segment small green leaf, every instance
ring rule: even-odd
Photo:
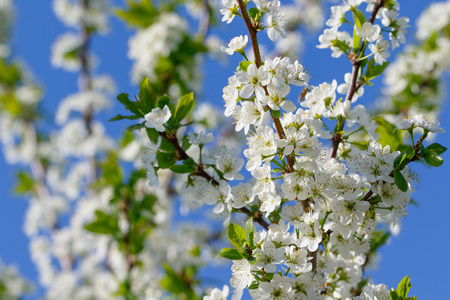
[[[245,71],[246,73],[248,66],[252,63],[249,61],[244,61],[240,62],[238,67],[237,70],[240,71]]]
[[[158,166],[163,169],[169,168],[175,164],[178,161],[175,153],[173,152],[163,152],[159,151],[161,152],[157,152],[156,157],[158,162]]]
[[[392,287],[391,290],[389,292],[389,296],[390,300],[400,300],[400,298],[397,293]]]
[[[249,263],[252,265],[260,261],[260,253],[258,252],[259,253],[254,253],[253,255],[249,257]]]
[[[193,158],[190,157],[184,160],[183,161],[183,165],[184,165],[191,168],[195,171],[197,169],[197,165],[193,159]]]
[[[279,119],[281,117],[281,113],[280,110],[272,110],[271,113],[274,118]]]
[[[129,126],[128,128],[127,126],[127,130],[131,132],[132,131],[136,130],[140,130],[141,128],[145,127],[145,122],[142,122],[142,123]]]
[[[119,230],[117,217],[113,215],[109,215],[101,211],[98,210],[95,212],[96,218],[94,221],[90,223],[85,225],[85,229],[88,231],[99,234],[109,234],[113,235],[117,234],[120,230]]]
[[[189,159],[184,160],[182,165],[172,165],[170,168],[173,172],[181,174],[189,173],[193,173],[196,169],[197,165],[195,163],[192,158],[187,158]]]
[[[171,104],[169,96],[165,95],[162,95],[156,102],[156,107],[160,107],[158,108],[163,109],[166,105],[169,106]],[[171,111],[173,114],[172,108]]]
[[[192,145],[188,137],[189,136],[184,135],[182,140],[182,144],[181,146],[184,151],[187,151],[190,147]]]
[[[189,113],[193,107],[195,103],[193,96],[193,93],[188,93],[181,98],[177,104],[175,111],[174,125],[175,124],[179,124]]]
[[[255,248],[253,239],[254,235],[253,220],[253,218],[249,218],[246,223],[245,226],[245,230],[246,236],[245,234],[245,239],[248,243],[249,247],[253,250]]]
[[[143,79],[140,85],[139,95],[139,99],[144,103],[147,108],[148,111],[151,111],[156,105],[156,98],[157,98],[153,87],[150,82],[148,78],[144,78],[146,79]]]
[[[395,170],[394,175],[395,183],[397,186],[401,191],[406,192],[408,189],[408,184],[402,173],[398,170]]]
[[[252,284],[247,288],[250,289],[258,289],[259,287],[259,282],[257,281],[253,281]]]
[[[353,35],[353,47],[355,52],[357,52],[359,48],[361,38],[357,35],[356,31],[354,28]]]
[[[183,165],[173,165],[168,168],[175,173],[180,174],[185,174],[192,173],[193,171],[193,169]]]
[[[243,258],[242,256],[237,249],[229,248],[225,248],[221,250],[221,252],[216,256],[219,257],[223,257],[227,259],[234,260],[239,260]]]
[[[371,74],[373,70],[375,63],[375,61],[373,57],[372,59],[368,60],[366,71],[365,75],[367,79],[370,79],[371,78]],[[367,62],[367,59],[366,60]]]
[[[251,19],[255,20],[256,18],[256,17],[260,11],[255,7],[253,7],[249,9],[248,13]]]
[[[125,107],[126,109],[130,111],[137,116],[142,117],[146,116],[145,115],[145,114],[142,110],[142,104],[136,101],[130,101],[129,99],[129,95],[124,93],[122,93],[118,95],[117,98],[121,104],[122,103]]]
[[[236,224],[230,223],[227,228],[227,236],[231,243],[239,250],[241,249],[243,244],[245,241],[246,232],[245,231],[242,227]]]
[[[400,171],[401,170],[403,170],[406,165],[413,159],[416,153],[413,147],[408,147],[407,149],[394,159],[394,168]]]
[[[125,20],[127,25],[135,26],[143,29],[153,24],[154,20],[160,13],[158,9],[153,6],[151,0],[134,1],[128,0],[126,9],[116,9],[114,13],[124,20]]]
[[[135,116],[137,115],[131,116],[124,116],[119,114],[115,117],[110,119],[109,121],[114,121],[126,119],[134,120],[142,118],[141,116]]]
[[[351,8],[352,12],[353,18],[357,27],[361,28],[363,24],[367,22],[365,17],[363,13],[358,9],[354,7]]]
[[[165,264],[164,262],[163,267],[166,273],[166,277],[163,278],[160,283],[163,288],[171,292],[172,293],[177,294],[184,293],[188,288],[187,284],[179,274],[175,271],[166,263]]]
[[[106,158],[104,160],[101,165],[102,173],[102,177],[101,177],[106,183],[114,186],[116,185],[120,185],[122,182],[122,171],[118,161],[117,153],[116,155],[114,152],[110,152]]]
[[[336,39],[332,41],[332,45],[337,47],[345,53],[348,53],[350,49],[349,45],[344,42],[337,39]]]
[[[173,144],[166,138],[161,137],[161,144],[159,148],[160,149],[167,152],[172,152],[176,150]],[[160,134],[156,129],[152,128],[146,128],[146,131],[148,136],[151,141],[155,144],[157,143],[160,137]]]
[[[33,178],[28,173],[24,172],[18,172],[17,175],[17,181],[16,185],[14,189],[14,192],[18,194],[25,194],[29,193],[33,190],[34,186],[35,183]]]
[[[446,152],[447,148],[443,146],[438,143],[433,143],[425,148],[425,151],[427,151],[431,150],[435,152],[439,155],[444,154],[442,153]]]
[[[410,277],[409,276],[405,276],[400,282],[397,287],[397,293],[400,297],[405,298],[406,298],[411,287],[410,281]]]
[[[388,61],[387,61],[382,64],[383,65],[378,65],[374,66],[373,71],[372,69],[371,75],[369,79],[372,79],[382,74],[385,69],[386,69],[390,62]]]
[[[423,157],[426,163],[431,166],[436,167],[438,167],[442,165],[443,164],[443,160],[435,151],[431,150],[429,151],[425,151],[425,154],[424,152]]]

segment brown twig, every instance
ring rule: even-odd
[[[346,97],[345,101],[351,101],[354,95],[357,91],[361,85],[357,81],[362,61],[358,59],[364,52],[366,47],[366,43],[364,40],[361,45],[360,49],[357,54],[350,54],[349,58],[352,64],[352,77],[350,86],[348,91]],[[336,158],[339,145],[342,140],[342,136],[339,132],[343,130],[345,122],[342,116],[339,116],[340,125],[336,132],[333,133],[332,144],[332,148],[330,152],[330,158]],[[384,6],[386,0],[378,0],[375,5],[374,9],[369,19],[369,23],[373,24],[377,15],[379,10]]]
[[[160,132],[159,135],[165,138],[174,146],[178,153],[179,157],[183,160],[190,158],[190,157],[184,150],[179,143],[179,142],[175,135],[168,135],[164,132]],[[254,222],[260,224],[263,228],[268,229],[270,225],[262,218],[262,214],[259,210],[255,212],[251,212],[250,210],[244,207],[237,210],[254,217]],[[194,174],[201,177],[205,178],[209,182],[215,186],[219,186],[221,184],[206,172],[204,170],[202,164],[196,164],[196,170]]]
[[[255,64],[258,69],[262,64],[261,56],[258,43],[257,36],[257,30],[253,25],[251,20],[247,12],[246,6],[243,0],[237,0],[241,13],[249,33],[253,51],[255,59]],[[279,119],[273,116],[272,110],[270,110],[273,123],[277,132],[279,139],[285,139],[286,137],[283,127]],[[287,169],[288,173],[292,173],[295,171],[294,166],[295,162],[295,158],[293,154],[289,154],[291,155],[286,156],[287,165]],[[300,201],[305,212],[310,208],[308,201]],[[307,253],[313,257],[313,269],[316,270],[316,257],[315,253]],[[265,88],[266,95],[268,95],[267,87]]]

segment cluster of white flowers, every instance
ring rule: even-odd
[[[131,60],[135,61],[131,75],[133,82],[138,83],[145,77],[149,77],[151,81],[155,81],[155,70],[161,57],[166,58],[170,55],[170,53],[177,49],[185,34],[188,26],[186,21],[179,15],[175,13],[164,13],[158,17],[157,21],[150,26],[137,32],[129,41],[129,47],[128,56]]]
[[[90,0],[89,2],[69,0],[53,0],[53,8],[56,15],[64,24],[70,27],[81,28],[87,28],[102,33],[106,32],[108,29],[108,17],[110,9],[109,0]]]
[[[276,41],[279,37],[286,38],[286,33],[285,29],[287,24],[285,15],[281,12],[280,7],[280,0],[252,0],[252,1],[260,13],[267,14],[266,24],[264,24],[267,29],[268,36],[272,41]],[[222,21],[227,23],[231,23],[234,18],[239,12],[239,6],[237,0],[221,0],[224,7],[219,11],[223,16]]]
[[[31,292],[32,286],[27,282],[21,278],[16,267],[12,266],[6,266],[0,259],[0,285],[2,288],[0,295],[3,299],[19,299],[25,294]]]
[[[374,1],[368,0],[366,1],[360,0],[345,2],[331,8],[332,16],[325,24],[331,28],[325,30],[323,34],[319,37],[320,44],[317,48],[330,48],[333,52],[332,57],[340,57],[343,53],[350,54],[341,46],[344,45],[349,48],[358,48],[360,45],[353,45],[354,40],[350,34],[346,31],[339,31],[340,27],[349,22],[346,18],[346,14],[358,8],[362,3],[367,2],[366,11],[371,12],[374,8]],[[358,19],[359,25],[355,20],[354,30],[356,35],[364,41],[375,58],[376,63],[383,64],[390,55],[389,51],[389,41],[383,37],[380,25],[374,23],[369,21]],[[380,19],[381,23],[384,27],[383,32],[388,31],[391,45],[394,50],[401,43],[405,43],[405,36],[408,25],[409,19],[405,17],[398,17],[399,4],[396,2],[394,7],[390,10],[386,7],[382,7],[375,16],[375,19]]]
[[[439,77],[450,68],[450,56],[447,50],[450,45],[450,40],[445,30],[450,22],[450,4],[447,0],[446,2],[433,3],[429,8],[424,11],[417,21],[417,26],[418,30],[416,36],[421,44],[417,45],[411,45],[402,53],[397,58],[386,70],[386,74],[383,81],[385,85],[384,93],[386,97],[382,103],[383,108],[390,110],[393,108],[393,102],[403,105],[409,103],[409,108],[408,112],[402,111],[403,116],[415,114],[425,114],[430,115],[436,118],[436,110],[444,95],[444,87]],[[393,122],[398,121],[398,115],[393,116],[386,116]],[[416,96],[416,100],[412,99]]]
[[[253,240],[245,245],[248,258],[233,260],[231,285],[234,289],[233,300],[240,299],[247,287],[253,299],[352,299],[363,276],[363,270],[380,222],[384,222],[394,229],[407,214],[406,207],[410,201],[409,191],[414,191],[414,177],[408,168],[395,170],[406,180],[407,188],[397,186],[394,179],[394,161],[401,153],[378,143],[377,125],[362,105],[352,107],[351,103],[364,94],[362,86],[356,87],[352,77],[359,74],[346,74],[345,83],[338,86],[336,80],[316,86],[308,86],[309,76],[304,67],[288,58],[278,58],[252,62],[242,62],[235,74],[228,79],[228,84],[223,90],[225,105],[225,116],[234,118],[236,131],[251,132],[247,139],[248,148],[243,152],[247,160],[246,168],[251,174],[253,183],[241,183],[232,187],[232,178],[220,175],[218,166],[209,170],[214,182],[201,177],[195,177],[182,194],[198,205],[206,204],[215,206],[213,212],[226,215],[225,224],[230,221],[232,211],[250,205],[255,214],[274,222],[270,225],[259,222],[265,228],[254,233]],[[389,9],[376,1],[351,0],[332,8],[332,17],[326,22],[329,27],[321,36],[319,48],[332,48],[334,58],[346,53],[351,58],[351,48],[359,49],[360,45],[353,45],[353,41],[359,41],[371,51],[377,64],[383,64],[389,56],[389,43],[393,49],[404,43],[408,19],[398,17],[398,2]],[[338,121],[347,120],[347,128],[359,124],[355,132],[364,129],[370,140],[365,151],[344,140],[338,140],[339,150],[330,157],[319,139],[336,141],[337,132],[331,133],[325,125],[324,118]],[[353,30],[359,39],[352,38],[348,32],[337,30],[346,22],[345,13],[356,10],[363,2],[367,2],[367,11],[373,14],[371,21],[362,22],[362,12],[354,13],[358,18]],[[438,124],[422,116],[415,116],[400,122],[398,130],[420,127],[430,132],[443,132]],[[389,299],[387,286],[369,284],[353,299]],[[221,10],[223,21],[230,23],[236,15],[244,15],[238,1],[223,1],[225,8]],[[292,85],[303,86],[309,90],[300,104],[304,109],[299,109],[296,103],[288,100]],[[269,19],[278,14],[279,1],[253,1],[260,12],[271,12]],[[230,54],[242,50],[247,44],[247,36],[233,38],[225,50]],[[352,88],[348,101],[337,100],[336,92],[347,95]],[[218,300],[229,291],[216,289],[214,295]],[[273,29],[268,26],[268,35],[274,40]],[[382,32],[389,31],[389,40],[382,37]],[[383,28],[372,22],[380,18]],[[347,130],[343,123],[339,130]],[[269,125],[270,115],[274,126]]]

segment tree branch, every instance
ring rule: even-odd
[[[174,146],[182,160],[185,160],[191,157],[184,151],[179,142],[175,135],[169,136],[164,132],[159,132],[160,136],[165,138]],[[236,210],[254,216],[254,221],[260,225],[267,230],[270,225],[262,218],[262,214],[259,210],[253,213],[245,207]],[[216,180],[206,172],[204,170],[201,164],[196,164],[197,168],[195,175],[205,178],[208,181],[215,186],[219,186],[219,182]]]
[[[359,58],[365,51],[366,42],[363,41],[360,48],[359,52],[356,54],[349,55],[349,58],[352,63],[352,77],[350,86],[348,91],[346,97],[345,101],[351,101],[354,95],[360,87],[357,82],[358,75],[362,61],[359,60]],[[342,116],[339,117],[340,125],[337,131],[333,133],[332,144],[332,148],[330,152],[330,158],[336,158],[339,145],[342,140],[342,135],[336,132],[340,132],[344,129],[345,122]],[[370,17],[369,22],[373,24],[377,15],[379,10],[384,6],[386,0],[378,0]]]

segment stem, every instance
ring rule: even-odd
[[[257,31],[254,27],[248,14],[243,0],[237,0],[242,16],[244,20],[250,36],[251,41],[255,59],[255,65],[259,68],[262,64],[261,56],[258,43],[257,36]],[[273,116],[272,110],[270,110],[272,119],[278,135],[279,139],[285,139],[286,135],[279,119]],[[287,170],[289,174],[294,172],[295,157],[291,154],[286,156],[287,164]],[[313,270],[316,270],[316,252],[308,252],[308,256],[313,257],[312,262],[313,266]],[[300,201],[302,205],[304,211],[307,212],[310,207],[308,201]],[[264,87],[266,95],[269,95],[266,87]]]
[[[92,81],[90,71],[90,67],[88,57],[91,35],[91,31],[83,23],[82,32],[82,42],[79,54],[79,58],[81,62],[81,72],[79,76],[79,82],[80,84],[79,89],[83,92],[87,92],[92,90]],[[83,117],[87,131],[88,131],[88,135],[92,135],[92,109],[90,106],[85,113],[84,111]],[[94,182],[97,178],[97,162],[95,156],[89,158],[91,166],[91,181]],[[88,11],[89,0],[81,0],[81,6],[83,11]]]
[[[364,40],[361,45],[359,53],[356,54],[349,57],[352,64],[352,77],[350,86],[345,101],[351,101],[354,95],[361,85],[357,83],[358,75],[361,64],[361,59],[357,58],[364,55],[366,46],[366,42]],[[336,158],[337,153],[339,145],[342,140],[342,136],[334,131],[332,141],[332,148],[330,152],[330,158]],[[385,4],[385,0],[378,0],[370,17],[368,21],[372,24],[374,23],[376,16],[378,12]],[[338,132],[342,131],[344,127],[345,123],[342,116],[339,116],[340,120],[340,125],[337,131]]]
[[[159,132],[160,136],[165,138],[174,146],[183,161],[191,157],[184,151],[179,143],[178,138],[177,140],[176,135],[170,136],[167,135],[166,132]],[[269,224],[262,218],[262,214],[259,210],[253,213],[248,208],[245,207],[238,209],[236,209],[254,217],[254,221],[260,225],[267,230],[269,228]],[[215,186],[219,186],[220,185],[218,181],[211,177],[208,173],[204,171],[202,165],[197,165],[197,170],[195,173],[195,175],[202,177],[209,181],[209,182]]]
[[[251,41],[255,59],[255,63],[258,68],[262,65],[262,63],[257,36],[257,32],[253,26],[250,18],[248,14],[246,9],[246,5],[243,0],[237,0],[242,16],[244,20],[250,36]]]

